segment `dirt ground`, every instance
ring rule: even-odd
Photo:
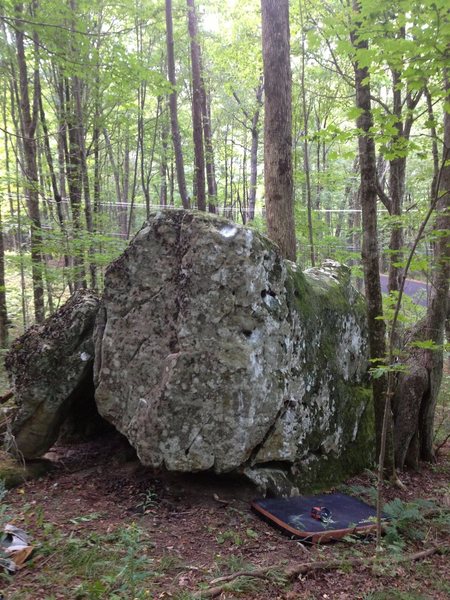
[[[373,568],[366,566],[351,568],[347,565],[336,571],[321,571],[290,581],[281,581],[276,578],[287,565],[316,560],[373,556],[376,547],[373,538],[311,547],[287,538],[250,512],[249,503],[256,491],[238,481],[210,477],[168,477],[141,467],[121,437],[110,435],[96,441],[69,446],[58,445],[49,455],[55,467],[42,479],[28,482],[8,493],[4,501],[10,521],[29,532],[35,549],[32,560],[17,574],[0,584],[5,600],[57,600],[67,598],[120,598],[187,599],[217,576],[240,570],[272,564],[276,566],[269,579],[236,580],[231,590],[223,593],[222,598],[292,599],[403,598],[449,599],[450,595],[450,561],[448,555],[436,555],[421,562],[396,564],[391,560]],[[433,500],[440,508],[448,505],[450,497],[450,444],[446,445],[436,464],[423,469],[421,473],[406,472],[401,477],[405,490],[387,486],[384,493],[387,500],[399,498],[406,503],[418,498]],[[133,558],[143,573],[142,578],[133,577],[131,588],[122,577],[122,586],[113,593],[105,591],[111,580],[104,573],[113,566],[105,559],[99,575],[98,560],[86,565],[81,558],[101,546],[107,553],[112,535],[120,530],[134,536]],[[411,540],[411,531],[397,543],[404,544],[402,552],[407,553],[450,542],[448,522],[442,527],[442,514],[439,524],[420,520],[421,539]],[[111,545],[111,561],[131,565],[125,537],[123,552]],[[353,491],[358,486],[373,487],[373,475],[368,472],[347,482]],[[390,550],[387,546],[385,552],[388,559]],[[70,545],[72,554],[66,552]]]

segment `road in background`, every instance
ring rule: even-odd
[[[413,299],[416,304],[423,306],[427,306],[428,292],[428,284],[424,282],[417,280],[411,279],[407,279],[405,283],[404,293]],[[381,287],[383,293],[387,293],[388,289],[388,275],[380,274]]]

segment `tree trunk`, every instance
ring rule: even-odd
[[[8,321],[6,297],[5,268],[5,250],[4,243],[3,224],[1,210],[0,206],[0,348],[6,348],[8,344]]]
[[[74,239],[77,246],[80,240],[82,232],[81,213],[82,189],[82,179],[81,156],[79,144],[79,137],[74,100],[71,90],[70,82],[67,78],[64,85],[65,93],[65,118],[69,142],[68,149],[67,178],[69,193],[70,204],[72,212]],[[83,252],[81,248],[74,249],[74,266],[75,274],[74,279],[76,288],[87,288],[85,273]]]
[[[5,253],[4,238],[2,214],[0,205],[0,347],[6,348],[8,344],[8,322],[6,296],[5,273]],[[14,212],[12,201],[11,176],[10,171],[9,151],[7,127],[6,110],[7,88],[5,88],[4,93],[3,116],[4,136],[5,167],[7,183],[7,193],[11,216],[13,216]]]
[[[112,170],[113,174],[113,178],[115,183],[116,193],[117,198],[116,200],[120,212],[120,207],[123,202],[122,192],[121,187],[120,180],[120,176],[119,172],[115,158],[110,137],[106,128],[103,128],[103,133],[106,145],[107,153]]]
[[[202,95],[200,56],[200,48],[198,40],[198,26],[194,0],[187,0],[188,14],[188,27],[190,39],[192,82],[193,91],[192,96],[192,107],[193,135],[195,159],[195,184],[197,204],[198,209],[202,211],[206,211],[205,175],[205,162],[203,140],[202,109],[203,100]]]
[[[50,141],[47,122],[42,99],[41,91],[40,78],[39,81],[38,89],[34,92],[38,94],[40,119],[43,135],[44,151],[49,172],[53,197],[55,202],[57,217],[65,249],[67,246],[67,233],[61,195],[58,186],[58,181],[54,166],[53,158],[50,146]],[[70,267],[70,260],[66,250],[63,255],[64,265],[66,272]]]
[[[437,191],[437,187],[439,176],[440,167],[439,160],[438,138],[436,128],[436,121],[434,113],[432,98],[429,89],[425,87],[425,95],[427,104],[428,118],[430,125],[430,132],[432,143],[433,171],[432,184],[431,182],[430,194],[431,198],[435,198]]]
[[[389,178],[390,202],[390,215],[395,218],[391,227],[391,231],[389,249],[389,267],[388,288],[389,292],[399,291],[403,269],[399,264],[402,260],[403,232],[403,226],[401,222],[403,199],[405,188],[406,164],[406,157],[402,156],[390,160]],[[400,74],[393,69],[392,74],[393,112],[397,119],[394,125],[396,132],[392,142],[394,146],[394,153],[396,150],[395,146],[403,137],[402,106],[401,88],[400,90],[401,81]]]
[[[168,148],[168,139],[169,135],[168,126],[166,115],[167,115],[167,111],[165,109],[162,121],[163,123],[161,130],[161,146],[160,169],[160,186],[159,201],[161,206],[167,206],[168,200],[167,180],[168,164],[167,160]],[[167,107],[167,101],[166,104]]]
[[[17,243],[19,258],[20,274],[21,305],[23,329],[26,330],[29,324],[28,307],[26,295],[24,245],[22,237],[22,215],[20,191],[21,187],[20,172],[20,165],[24,165],[23,136],[23,128],[19,125],[15,107],[19,104],[19,93],[16,80],[13,78],[11,82],[11,92],[10,96],[11,100],[10,109],[11,118],[13,123],[16,136],[15,157],[15,199],[17,222]]]
[[[265,178],[265,198],[268,234],[271,239],[278,244],[284,257],[295,261],[296,253],[295,225],[293,203],[292,142],[291,79],[290,54],[289,7],[289,0],[261,0],[262,16],[262,41],[265,89],[264,156]]]
[[[208,208],[209,212],[214,213],[216,212],[217,197],[217,186],[215,173],[214,156],[211,121],[210,97],[207,93],[204,81],[204,76],[202,62],[200,62],[201,70],[201,82],[202,112],[203,132],[205,147],[206,171],[208,194]]]
[[[377,212],[376,165],[375,146],[372,134],[373,118],[371,107],[369,73],[367,67],[362,67],[356,59],[354,64],[356,99],[356,105],[360,112],[356,123],[359,131],[358,141],[360,174],[360,196],[362,215],[363,238],[362,243],[362,257],[369,332],[369,348],[371,360],[383,363],[386,355],[385,332],[385,321],[381,318],[383,314],[379,267]],[[380,455],[385,402],[386,382],[385,375],[372,380],[374,400],[376,436],[376,453]],[[363,37],[359,37],[358,32],[359,23],[355,23],[355,28],[350,34],[352,44],[356,51],[368,49],[368,41]],[[359,12],[359,5],[358,0],[354,0],[353,9],[357,16]]]
[[[435,203],[436,217],[434,228],[437,233],[434,249],[434,270],[432,278],[432,292],[425,319],[414,329],[410,337],[413,341],[432,342],[434,348],[414,348],[407,360],[407,372],[400,375],[395,402],[395,436],[396,463],[398,468],[403,468],[404,463],[417,468],[420,459],[427,461],[434,461],[433,439],[435,410],[443,372],[443,345],[445,334],[445,327],[449,309],[450,250],[450,115],[447,108],[444,117],[444,142],[440,175],[435,185],[436,196],[432,201],[431,209]],[[450,83],[446,72],[446,82],[447,106],[450,101]]]
[[[128,216],[129,194],[130,170],[130,138],[129,127],[127,126],[125,135],[124,146],[125,144],[124,151],[123,173],[122,182],[122,203],[119,209],[119,220],[120,234],[122,238],[126,239],[128,234]]]
[[[315,257],[312,213],[312,195],[310,169],[308,134],[308,123],[309,111],[306,104],[306,96],[304,84],[304,68],[302,70],[301,85],[303,124],[303,160],[305,177],[306,193],[307,216],[308,224],[308,233],[310,257],[311,266],[315,267]],[[302,63],[304,67],[304,57],[302,58]]]
[[[9,208],[9,212],[12,220],[14,216],[15,211],[14,207],[11,183],[12,179],[10,165],[10,152],[9,137],[7,132],[8,126],[6,113],[7,107],[7,100],[8,92],[11,88],[11,82],[9,87],[4,89],[4,100],[2,110],[4,134],[4,147],[5,165],[6,181],[7,193]],[[14,234],[12,240],[14,249],[16,249],[18,244],[17,236]]]
[[[28,212],[31,224],[31,251],[33,291],[35,318],[38,323],[43,322],[45,315],[41,248],[42,236],[39,203],[38,174],[37,167],[37,151],[35,135],[38,115],[37,97],[35,93],[33,100],[33,108],[30,104],[28,73],[25,54],[23,25],[20,19],[23,13],[23,5],[19,3],[16,7],[18,19],[15,25],[15,31],[18,69],[19,73],[19,109],[23,140],[24,164],[23,168],[27,186],[26,192]],[[38,43],[37,34],[33,32],[33,39],[35,47]],[[34,82],[37,76],[37,64],[34,74]]]
[[[258,163],[259,134],[260,128],[259,124],[260,110],[262,106],[262,96],[264,87],[263,78],[261,74],[259,86],[256,90],[256,108],[252,118],[251,127],[251,144],[250,167],[250,175],[249,198],[247,220],[253,220],[255,216],[256,195],[257,187]]]
[[[82,104],[82,82],[78,77],[74,76],[72,80],[72,86],[74,99],[78,138],[78,145],[80,156],[80,162],[84,201],[84,208],[87,232],[90,234],[90,240],[88,252],[89,256],[89,269],[92,289],[97,289],[97,271],[95,261],[95,249],[93,239],[94,228],[93,221],[93,217],[87,161],[86,138],[83,109]]]
[[[190,203],[185,178],[184,163],[179,126],[178,119],[176,81],[175,71],[174,50],[172,13],[172,0],[166,0],[165,4],[166,24],[167,59],[169,80],[172,86],[172,91],[169,97],[169,101],[171,125],[172,136],[175,158],[178,188],[183,207],[188,210]]]

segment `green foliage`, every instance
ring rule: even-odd
[[[243,539],[239,533],[233,530],[227,530],[222,532],[221,532],[216,536],[216,540],[218,544],[223,544],[229,542],[235,546],[241,546],[245,543]]]
[[[385,527],[386,533],[384,540],[384,545],[392,552],[399,552],[403,550],[408,540],[424,540],[426,533],[426,527],[424,527],[426,522],[424,514],[428,511],[437,509],[437,506],[432,501],[420,500],[416,500],[409,502],[404,502],[398,499],[394,500],[385,504],[383,510],[391,519]]]
[[[142,494],[142,499],[138,505],[138,506],[142,511],[144,513],[153,508],[158,504],[158,495],[156,491],[152,488],[148,488],[145,493]]]
[[[77,598],[98,599],[107,597],[116,600],[125,600],[131,598],[143,599],[148,597],[148,586],[156,574],[153,565],[153,561],[149,555],[152,547],[144,530],[133,524],[119,529],[110,534],[87,533],[83,538],[72,535],[67,536],[62,534],[52,526],[42,528],[47,540],[36,552],[40,555],[53,555],[52,571],[46,573],[47,583],[52,583],[52,578],[58,573],[58,584],[63,585],[82,580],[77,585],[68,587],[68,598]]]

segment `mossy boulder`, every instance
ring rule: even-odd
[[[241,472],[261,486],[290,494],[296,487],[322,485],[360,469],[370,462],[373,443],[371,401],[367,378],[367,333],[363,298],[352,288],[348,269],[330,261],[320,268],[301,273],[296,266],[282,259],[275,245],[261,234],[218,217],[184,211],[167,211],[154,213],[121,257],[110,266],[105,277],[105,290],[95,329],[95,394],[98,411],[130,440],[143,464],[175,471]]]
[[[12,427],[13,440],[10,447],[16,450],[20,456],[29,459],[41,456],[52,446],[58,437],[61,426],[77,403],[84,405],[93,395],[93,378],[92,374],[94,349],[93,337],[93,328],[100,301],[94,292],[86,290],[79,290],[54,314],[41,325],[37,325],[27,330],[23,336],[15,340],[6,358],[5,363],[14,391],[14,396],[17,408]]]

